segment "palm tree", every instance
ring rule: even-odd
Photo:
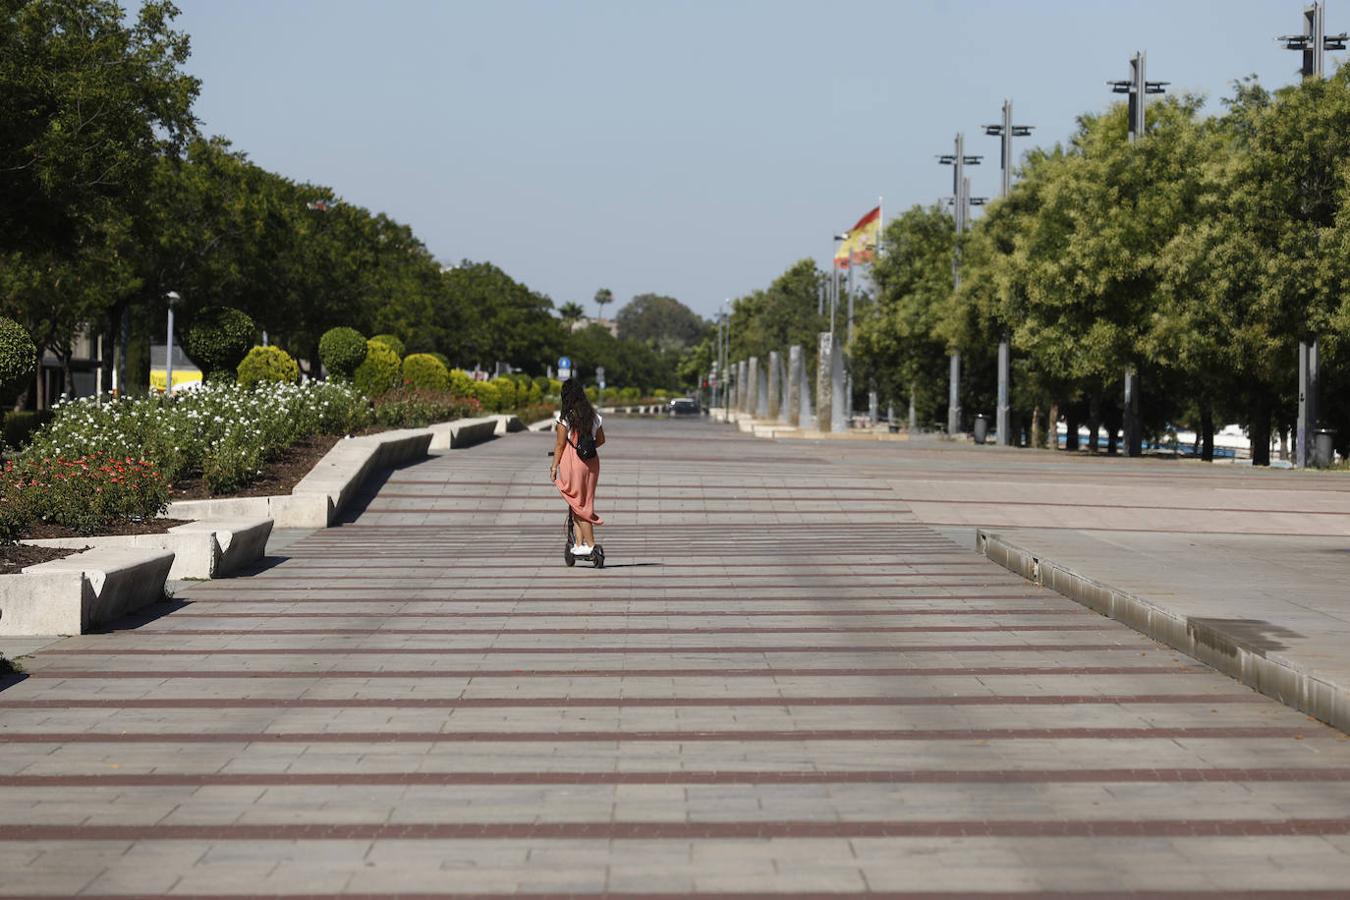
[[[608,288],[601,288],[595,295],[594,299],[597,304],[598,310],[598,318],[603,319],[603,307],[614,300],[613,294]]]
[[[564,324],[568,326],[569,330],[584,316],[584,309],[579,303],[573,302],[569,302],[562,304],[559,308],[559,314]]]

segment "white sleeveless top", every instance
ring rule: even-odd
[[[569,423],[562,417],[560,411],[555,414],[555,424],[561,424],[568,428],[569,432],[573,430]],[[594,416],[594,428],[598,431],[602,426],[602,417],[600,413],[596,412]]]

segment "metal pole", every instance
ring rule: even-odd
[[[173,348],[174,311],[172,301],[170,301],[167,316],[166,363],[166,396],[171,396],[173,389]]]

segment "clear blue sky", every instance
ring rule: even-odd
[[[670,293],[707,315],[724,299],[765,285],[797,258],[827,258],[833,232],[847,227],[884,195],[887,214],[950,192],[950,171],[935,164],[958,130],[966,132],[968,152],[988,154],[984,165],[970,171],[976,195],[998,191],[997,142],[978,127],[997,120],[1003,98],[1013,98],[1018,123],[1036,125],[1033,142],[1051,144],[1072,133],[1076,115],[1111,103],[1106,80],[1127,77],[1129,55],[1147,50],[1150,78],[1209,95],[1212,108],[1234,78],[1255,72],[1270,87],[1294,81],[1298,55],[1281,49],[1272,37],[1299,30],[1303,0],[912,0],[825,2],[754,0],[544,2],[531,0],[179,0],[194,51],[188,68],[205,81],[197,110],[208,132],[225,135],[260,164],[288,176],[332,185],[343,198],[408,222],[441,260],[490,260],[557,302],[589,301],[598,287],[611,287],[621,304],[638,292]],[[1350,1],[1331,0],[1328,31],[1350,30]]]

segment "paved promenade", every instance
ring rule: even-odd
[[[251,577],[191,586],[171,611],[105,633],[57,642],[25,661],[29,675],[0,693],[0,895],[429,895],[875,892],[918,897],[929,891],[1084,895],[1341,897],[1350,881],[1350,738],[976,556],[953,520],[921,512],[951,536],[921,522],[920,472],[945,465],[921,447],[763,441],[698,421],[615,420],[607,427],[599,502],[609,569],[562,567],[562,507],[546,476],[547,435],[515,435],[394,472],[351,523],[291,543],[282,562]],[[1019,480],[1023,462],[1010,454],[975,458],[970,476]]]

